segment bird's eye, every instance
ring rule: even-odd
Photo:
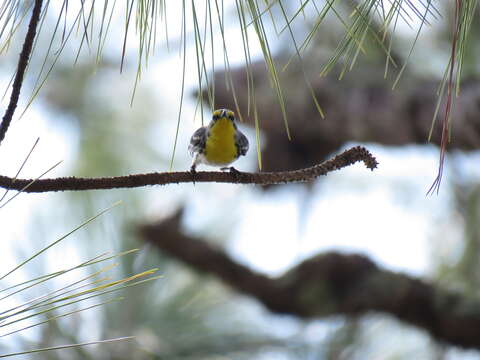
[[[232,122],[234,119],[234,115],[231,111],[229,114],[228,112],[228,117]]]

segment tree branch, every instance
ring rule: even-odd
[[[363,161],[366,167],[372,170],[376,167],[378,163],[368,150],[363,147],[357,146],[343,152],[332,159],[308,168],[293,171],[277,172],[249,173],[241,172],[237,173],[221,172],[180,172],[160,173],[138,174],[125,176],[104,178],[84,178],[68,177],[38,180],[30,179],[15,179],[0,175],[0,188],[29,192],[72,191],[138,187],[150,185],[163,185],[175,183],[202,182],[210,182],[265,185],[282,183],[310,181],[320,176],[353,164],[359,161]]]
[[[12,88],[12,91],[9,104],[0,125],[0,143],[3,141],[12,119],[18,102],[26,68],[28,64],[32,49],[37,27],[40,17],[43,0],[35,0],[34,6],[22,50],[20,54],[15,77]]]
[[[258,273],[236,262],[221,250],[215,248],[202,239],[190,237],[180,232],[181,211],[172,217],[155,224],[142,225],[137,229],[144,240],[190,266],[196,270],[209,273],[217,277],[233,288],[257,299],[273,312],[290,314],[298,317],[310,319],[340,314],[349,315],[364,314],[373,311],[388,313],[407,323],[423,328],[438,340],[462,347],[480,349],[480,338],[477,333],[480,328],[480,302],[450,291],[442,289],[413,277],[380,268],[367,257],[360,255],[347,255],[334,252],[316,255],[294,267],[282,276],[274,279]]]
[[[281,108],[271,89],[267,71],[263,62],[251,64],[248,72],[244,68],[230,69],[229,74],[235,87],[236,99],[225,83],[225,72],[215,72],[215,101],[219,106],[236,110],[237,102],[246,122],[254,126],[254,117],[247,118],[249,98],[247,73],[251,73],[255,81],[255,94],[260,128],[268,143],[263,153],[266,171],[311,166],[313,162],[337,151],[348,142],[373,142],[388,146],[423,145],[427,144],[437,101],[436,91],[440,80],[408,77],[405,73],[396,91],[391,91],[391,84],[385,80],[383,71],[378,71],[379,67],[363,64],[354,76],[347,76],[340,81],[335,74],[324,77],[312,75],[312,86],[315,94],[326,115],[322,120],[311,97],[310,90],[306,84],[298,79],[303,78],[301,66],[292,62],[287,69],[279,74],[286,103],[288,122],[293,141],[286,140]],[[471,151],[480,149],[480,81],[472,78],[462,80],[462,89],[455,101],[456,105],[452,112],[451,132],[454,138],[449,144],[449,150]],[[308,74],[317,74],[319,65],[324,60],[316,55],[305,56],[303,64]],[[442,135],[441,126],[434,126],[431,143],[439,146]],[[288,58],[275,58],[276,64],[285,64]],[[443,103],[439,113],[444,111]]]

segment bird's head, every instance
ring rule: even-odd
[[[235,115],[233,111],[226,109],[218,109],[213,112],[212,119],[210,126],[211,127],[218,121],[222,119],[224,119],[230,121],[235,125]]]

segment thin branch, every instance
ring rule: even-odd
[[[27,67],[32,50],[34,39],[36,35],[37,26],[40,18],[41,11],[43,0],[35,0],[35,2],[27,32],[21,53],[20,54],[15,77],[12,88],[12,91],[9,104],[0,125],[0,143],[3,141],[12,119],[18,102],[26,68]]]
[[[83,178],[69,177],[35,180],[28,188],[24,187],[33,181],[30,179],[16,179],[5,176],[0,176],[0,187],[13,190],[22,190],[29,193],[38,192],[67,191],[73,191],[139,187],[151,185],[163,185],[175,183],[204,182],[209,182],[264,185],[295,182],[303,182],[310,181],[318,177],[361,161],[363,161],[366,167],[373,170],[378,164],[376,160],[366,148],[357,146],[343,152],[332,159],[311,167],[293,171],[254,173],[240,172],[236,173],[228,172],[176,172],[137,174],[117,177],[101,178]]]
[[[171,217],[157,223],[141,225],[138,229],[140,235],[144,240],[198,271],[205,272],[215,276],[236,290],[255,298],[271,311],[278,313],[288,314],[307,319],[321,318],[338,314],[347,315],[367,314],[373,311],[390,314],[405,322],[426,330],[437,340],[463,347],[480,349],[480,338],[477,333],[480,328],[480,301],[442,288],[414,277],[382,269],[366,256],[353,254],[349,255],[332,252],[315,255],[292,268],[282,276],[274,278],[258,273],[235,261],[224,252],[208,243],[203,239],[186,235],[180,232],[181,210]]]

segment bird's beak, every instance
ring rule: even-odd
[[[227,111],[226,110],[222,110],[221,115],[221,117],[227,117]]]

